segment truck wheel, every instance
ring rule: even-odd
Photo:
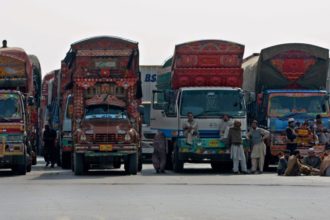
[[[174,172],[182,172],[184,168],[184,163],[183,161],[179,159],[178,151],[177,148],[174,152],[173,157],[173,168]]]
[[[74,153],[74,174],[77,175],[83,175],[85,170],[84,167],[84,155],[79,153]]]
[[[128,155],[127,162],[126,160],[125,167],[125,171],[127,174],[136,175],[138,171],[138,157],[137,153],[132,154]]]
[[[32,164],[29,164],[26,169],[27,172],[31,172],[32,168]]]
[[[74,153],[71,153],[71,169],[73,173],[74,171]]]
[[[15,174],[20,175],[26,175],[27,169],[27,157],[25,153],[23,156],[18,156],[14,161],[13,160],[14,164],[12,168],[12,170]]]
[[[61,163],[62,169],[70,169],[71,167],[71,153],[68,153],[62,152],[61,157]]]
[[[139,153],[138,162],[138,172],[141,172],[142,170],[143,165],[142,156],[141,152]]]
[[[37,156],[35,152],[36,151],[32,151],[31,153],[32,159],[32,165],[36,165],[37,163]]]

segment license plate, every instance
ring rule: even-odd
[[[154,150],[153,148],[142,148],[142,153],[145,154],[152,154]]]
[[[209,147],[218,147],[219,145],[219,141],[217,140],[210,140],[209,143]]]
[[[112,151],[113,147],[111,144],[107,144],[109,145],[100,145],[100,151]]]

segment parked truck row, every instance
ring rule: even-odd
[[[252,120],[258,120],[261,126],[270,130],[271,136],[267,143],[266,166],[276,162],[278,153],[286,150],[287,139],[285,133],[288,119],[293,118],[299,123],[314,121],[316,115],[320,115],[325,126],[330,129],[329,95],[326,89],[329,69],[329,50],[311,44],[284,44],[262,49],[260,53],[254,54],[244,59],[244,45],[221,40],[203,40],[184,43],[175,46],[173,55],[161,66],[140,66],[138,43],[116,37],[101,36],[82,40],[71,44],[69,51],[61,62],[59,68],[45,75],[41,85],[41,69],[37,56],[29,55],[22,49],[4,47],[0,49],[0,168],[11,168],[22,175],[31,170],[31,165],[36,163],[35,153],[43,154],[42,129],[47,123],[57,132],[58,162],[63,168],[71,168],[76,175],[81,175],[89,169],[102,168],[119,168],[123,165],[127,173],[135,174],[142,169],[142,160],[150,157],[153,151],[152,140],[157,131],[162,131],[166,137],[167,157],[167,168],[180,172],[186,162],[210,163],[215,170],[226,168],[230,162],[230,149],[219,129],[224,122],[224,116],[242,122],[243,138]],[[198,124],[198,133],[191,143],[188,143],[184,134],[184,126],[188,113],[192,114]],[[298,144],[298,148],[303,154],[311,145],[320,153],[325,151],[326,145],[316,140],[303,139]],[[249,150],[249,142],[243,141],[247,155]]]

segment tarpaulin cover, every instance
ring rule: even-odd
[[[329,62],[329,53],[328,49],[322,48],[314,45],[293,43],[294,44],[285,44],[273,46],[262,50],[259,56],[255,55],[243,62],[244,74],[244,80],[243,89],[259,93],[264,90],[269,89],[326,89],[326,81]]]

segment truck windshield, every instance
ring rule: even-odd
[[[18,95],[14,94],[0,94],[0,121],[4,121],[22,119],[22,111],[20,102],[20,98]]]
[[[296,113],[319,114],[324,114],[329,112],[329,105],[325,95],[323,94],[315,94],[298,93],[294,94],[285,95],[285,94],[271,96],[269,103],[268,112],[269,116],[276,117],[281,116],[279,117],[285,116],[292,113]]]
[[[218,116],[226,114],[232,116],[243,116],[245,113],[245,108],[243,98],[239,90],[230,90],[232,91],[224,90],[197,90],[195,91],[183,91],[181,101],[180,112],[181,116],[186,116],[188,112],[192,112],[195,117],[210,117]]]
[[[106,105],[102,104],[104,105],[95,105],[87,106],[85,109],[85,119],[105,118],[118,119],[127,119],[127,115],[123,108],[118,107],[116,106]]]

